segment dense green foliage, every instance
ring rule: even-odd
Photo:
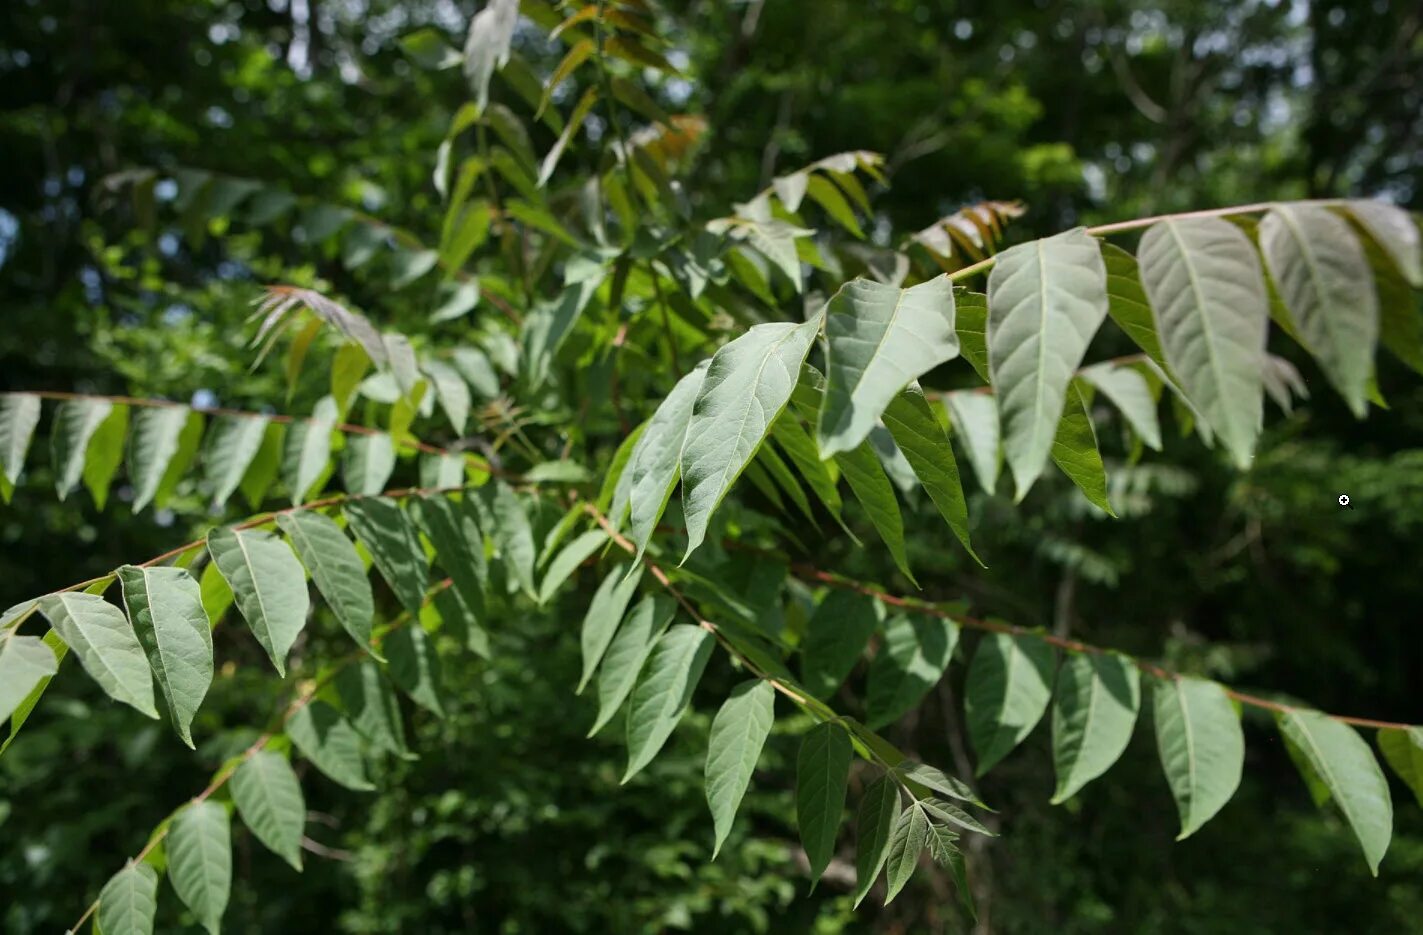
[[[957,930],[1218,930],[1316,928],[1407,930],[1421,912],[1423,731],[1409,682],[1423,661],[1403,622],[1423,594],[1408,562],[1423,516],[1420,266],[1418,197],[1420,22],[1404,8],[1171,5],[1151,14],[1106,1],[1074,11],[902,0],[752,3],[379,3],[357,15],[333,3],[144,2],[68,15],[21,4],[3,14],[4,136],[20,167],[0,188],[0,289],[11,313],[0,343],[0,565],[12,590],[0,636],[0,882],[6,931],[55,930],[90,910],[105,933],[177,928],[364,931]],[[1095,222],[1246,202],[1249,206],[1126,223]]]

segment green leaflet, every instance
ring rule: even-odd
[[[894,617],[885,627],[884,641],[869,668],[866,707],[866,723],[873,730],[892,722],[914,707],[938,682],[947,668],[957,642],[959,630],[956,624],[940,617],[916,614]]]
[[[987,808],[968,785],[959,779],[949,776],[937,768],[907,760],[903,760],[894,766],[895,773],[907,781],[947,796],[974,804],[983,808]]]
[[[1052,692],[1054,652],[1051,646],[1036,638],[995,632],[988,634],[981,640],[970,665],[965,686],[965,711],[970,739],[978,756],[976,775],[982,775],[1018,745],[1031,731],[1043,715]]]
[[[605,512],[614,529],[620,530],[628,514],[632,477],[629,468],[632,455],[651,420],[641,424],[625,437],[616,450],[606,473],[595,505]]]
[[[82,477],[98,508],[102,510],[106,502],[111,481],[123,460],[125,439],[128,427],[128,406],[114,405],[105,420],[98,426],[90,440],[85,456]]]
[[[590,517],[584,502],[575,502],[545,535],[535,563],[535,569],[544,568],[570,534]]]
[[[410,757],[404,734],[399,703],[395,692],[377,664],[367,659],[341,669],[336,678],[336,686],[343,707],[356,732],[375,749],[382,750],[404,757]]]
[[[954,328],[954,294],[948,277],[940,276],[906,290],[860,278],[844,285],[827,304],[825,322],[827,342],[826,388],[817,423],[817,442],[824,458],[850,450],[862,443],[893,398],[903,389],[931,369],[959,355],[959,340]]]
[[[331,395],[339,415],[343,416],[348,410],[359,384],[371,365],[371,359],[358,343],[343,343],[334,354],[331,365],[330,388]]]
[[[1021,501],[1043,469],[1051,451],[1069,383],[1108,308],[1106,272],[1096,240],[1080,228],[1008,249],[999,254],[989,278],[989,314],[987,336],[992,378],[1002,419],[1005,455],[1015,478],[1016,500]]]
[[[586,118],[597,102],[599,94],[596,86],[589,86],[580,98],[570,116],[567,124],[542,162],[537,182],[539,187],[545,186],[552,175],[558,162],[567,146],[576,135]],[[578,48],[592,49],[592,40],[584,40],[568,53],[571,57]]]
[[[267,425],[261,444],[246,473],[239,484],[239,489],[250,506],[255,510],[259,507],[278,476],[287,428],[285,424],[274,422]]]
[[[708,358],[680,379],[655,412],[630,455],[626,470],[629,481],[627,498],[630,514],[630,538],[638,546],[637,559],[641,559],[657,523],[661,518],[679,476],[679,462],[694,404],[700,392],[710,362]]]
[[[40,678],[14,708],[10,717],[10,727],[8,735],[0,745],[0,756],[13,742],[48,687],[68,651],[68,647],[59,636],[57,632],[52,629],[39,641],[50,650],[56,662],[55,672]],[[0,707],[8,706],[9,702],[2,702]],[[21,637],[11,637],[11,642]]]
[[[886,773],[877,778],[865,791],[860,802],[856,827],[856,885],[853,903],[858,906],[870,889],[887,859],[891,834],[900,815],[900,796],[898,784]]]
[[[361,753],[359,736],[351,723],[335,708],[324,701],[315,700],[295,710],[286,722],[286,731],[294,745],[319,771],[340,785],[356,791],[369,791],[375,788],[367,778]]]
[[[1423,806],[1423,727],[1410,727],[1406,729],[1382,729],[1378,731],[1377,743],[1386,760],[1395,772],[1413,792],[1419,803]]]
[[[215,563],[210,561],[204,564],[199,580],[200,595],[204,611],[207,615],[211,625],[215,627],[220,622],[234,601],[234,596],[226,581],[222,576]]]
[[[831,590],[816,608],[809,621],[806,634],[802,639],[802,683],[818,698],[827,698],[837,690],[862,654],[881,618],[880,603],[868,597],[846,590]]]
[[[1411,288],[1376,241],[1369,239],[1362,242],[1374,281],[1380,308],[1380,340],[1384,347],[1418,373],[1423,373],[1423,317],[1418,314],[1418,306]]]
[[[420,485],[428,490],[449,491],[464,485],[464,454],[445,453],[443,454],[428,454],[420,459]]]
[[[41,682],[57,673],[58,661],[54,652],[40,637],[12,635],[0,643],[0,723],[6,719],[22,705]]]
[[[1374,877],[1388,847],[1392,831],[1393,808],[1387,781],[1368,745],[1351,726],[1316,711],[1294,709],[1277,714],[1277,724],[1292,756],[1315,795],[1317,805],[1332,797],[1348,821],[1358,840]]]
[[[581,694],[609,647],[627,606],[641,579],[641,566],[635,565],[625,573],[623,566],[619,565],[606,576],[591,600],[580,629],[580,643],[582,651],[582,671],[576,693]]]
[[[1079,378],[1097,389],[1115,405],[1132,429],[1148,447],[1160,452],[1162,444],[1156,406],[1157,398],[1143,373],[1135,367],[1104,363],[1085,368],[1079,372]]]
[[[1093,425],[1087,409],[1080,381],[1074,378],[1067,387],[1063,412],[1051,447],[1052,460],[1078,487],[1091,503],[1111,516],[1115,514],[1108,499],[1107,480]]]
[[[1054,760],[1057,784],[1051,803],[1058,804],[1075,794],[1083,785],[1101,775],[1118,759],[1130,740],[1140,705],[1140,681],[1138,669],[1129,658],[1113,654],[1070,654],[1059,673],[1052,718]]]
[[[938,510],[970,555],[982,565],[972,547],[969,531],[969,519],[958,468],[949,439],[937,420],[917,383],[912,383],[890,401],[883,414],[884,424]]]
[[[230,785],[237,812],[261,843],[299,871],[303,868],[300,843],[306,820],[306,808],[298,780],[286,757],[263,749],[241,763],[233,775]]]
[[[956,316],[955,328],[960,342],[960,353],[985,383],[990,382],[986,331],[988,314],[988,300],[985,294],[958,290],[955,294]]]
[[[816,521],[808,500],[795,474],[770,444],[764,444],[759,448],[756,456],[748,470],[759,469],[774,482],[773,487],[784,491],[800,512],[803,517],[813,523]]]
[[[713,357],[695,401],[680,458],[684,509],[689,542],[683,561],[703,542],[710,517],[754,454],[772,424],[790,398],[804,360],[821,324],[819,316],[802,324],[772,323],[753,326],[749,331],[721,348]]]
[[[1244,761],[1244,740],[1237,711],[1222,687],[1214,682],[1192,678],[1154,681],[1154,705],[1157,740],[1162,766],[1175,798],[1183,827],[1176,840],[1187,838],[1219,811],[1234,793],[1239,784]]]
[[[1346,208],[1388,255],[1405,281],[1415,289],[1423,289],[1423,240],[1418,229],[1406,211],[1396,206],[1379,201],[1362,199],[1346,202]]]
[[[523,591],[531,597],[537,597],[533,578],[536,550],[533,534],[529,519],[519,498],[507,484],[500,482],[494,486],[490,507],[494,520],[492,533],[501,558]]]
[[[832,722],[824,722],[816,725],[805,734],[798,752],[796,771],[796,808],[799,833],[809,862],[812,884],[818,881],[833,855],[837,832],[845,805],[848,776],[853,751],[849,736],[840,725]]]
[[[310,419],[293,421],[289,426],[281,459],[281,478],[294,504],[299,504],[318,494],[328,471],[331,454],[331,438],[336,420],[335,403],[330,397],[324,397],[317,406]]]
[[[931,828],[928,817],[923,808],[916,802],[899,814],[892,830],[887,854],[886,867],[887,890],[885,900],[886,905],[894,899],[911,877],[917,865],[919,856],[929,843]]]
[[[800,477],[843,528],[843,520],[841,516],[842,502],[836,483],[837,479],[831,472],[829,464],[820,459],[819,451],[810,435],[802,426],[793,413],[785,412],[773,424],[772,437],[794,466]]]
[[[137,513],[155,499],[166,471],[180,449],[181,437],[187,425],[190,411],[186,406],[139,407],[133,417],[133,430],[130,441],[129,456],[129,476],[134,488],[133,512]]]
[[[1367,411],[1367,387],[1373,372],[1373,356],[1379,333],[1378,301],[1364,250],[1346,222],[1326,208],[1306,204],[1290,205],[1276,204],[1259,225],[1260,248],[1293,325],[1305,347],[1318,359],[1322,369],[1359,419]]]
[[[413,701],[440,717],[445,716],[441,701],[440,661],[433,640],[418,622],[412,622],[389,633],[382,646],[389,661],[391,678]]]
[[[342,626],[362,648],[369,648],[374,610],[373,596],[366,569],[350,539],[335,521],[313,509],[277,514],[277,524],[287,536],[297,555],[310,573],[318,590]]]
[[[523,369],[531,389],[538,389],[547,378],[557,353],[597,292],[606,270],[599,266],[595,274],[586,279],[567,284],[556,302],[542,302],[530,313],[524,327],[522,342]]]
[[[214,420],[208,434],[203,453],[203,463],[207,485],[211,489],[212,502],[217,506],[222,506],[237,489],[262,446],[270,420],[266,415],[252,416],[221,415]]]
[[[51,448],[57,495],[61,501],[79,484],[83,473],[88,447],[95,433],[112,412],[114,405],[105,399],[81,399],[63,401],[58,408],[51,431]]]
[[[153,500],[154,506],[161,507],[167,503],[197,456],[201,446],[204,429],[204,417],[196,412],[190,412],[179,434],[177,449],[163,473]]]
[[[705,790],[715,827],[714,859],[730,832],[736,812],[748,786],[763,747],[773,725],[775,691],[770,683],[760,679],[753,679],[736,686],[713,720],[710,733],[705,771]]]
[[[919,800],[918,805],[923,808],[931,819],[944,825],[951,825],[988,836],[995,836],[993,832],[962,808],[944,800],[932,797]]]
[[[428,360],[423,365],[423,370],[433,386],[437,400],[455,432],[459,435],[463,435],[467,426],[471,402],[471,393],[468,385],[453,366],[441,360]]]
[[[523,479],[528,483],[571,484],[589,483],[593,478],[587,468],[573,460],[551,460],[535,465],[526,472]]]
[[[888,429],[881,425],[876,425],[870,432],[868,442],[892,484],[902,494],[909,494],[918,489],[921,485],[910,464],[898,447]]]
[[[232,865],[229,816],[226,807],[210,800],[193,803],[179,810],[172,821],[166,842],[169,879],[180,898],[210,933],[217,935],[230,896]]]
[[[809,236],[814,232],[780,220],[743,221],[748,242],[778,269],[783,273],[798,293],[803,291],[800,263],[796,242],[798,238]]]
[[[627,723],[628,767],[621,781],[625,783],[650,762],[665,743],[690,702],[692,694],[713,651],[715,640],[711,633],[698,626],[679,624],[668,629],[657,641],[642,676],[630,698]]]
[[[128,704],[149,717],[157,718],[150,669],[142,647],[129,621],[117,607],[96,595],[79,592],[60,592],[40,598],[37,606],[63,640],[75,653],[86,672],[115,700]]]
[[[416,392],[417,386],[425,382],[419,368],[412,346],[405,335],[394,332],[386,332],[380,336],[388,358],[390,373],[398,388],[400,396],[410,402],[412,406],[417,405],[424,397],[424,391]],[[315,417],[324,419],[327,415],[314,412]],[[334,406],[331,414],[334,419]]]
[[[947,393],[944,398],[955,432],[967,455],[981,487],[989,494],[994,493],[1001,464],[1000,449],[1000,430],[997,406],[991,395],[971,391]]]
[[[484,547],[484,539],[472,501],[458,502],[448,495],[430,495],[414,498],[410,503],[410,511],[419,527],[435,548],[435,560],[450,576],[466,607],[482,619],[488,571]]]
[[[0,493],[6,503],[10,502],[11,493],[23,468],[25,458],[41,413],[41,401],[39,397],[27,394],[6,393],[0,395]]]
[[[1107,278],[1109,316],[1153,362],[1164,370],[1168,369],[1160,339],[1155,330],[1155,316],[1142,285],[1137,258],[1117,245],[1101,240],[1100,247]]]
[[[347,444],[342,457],[342,480],[348,492],[355,495],[376,495],[384,491],[395,466],[396,456],[393,440],[389,434],[383,432],[372,434],[354,434],[348,437]]]
[[[900,571],[912,582],[917,584],[908,564],[904,535],[903,520],[893,488],[879,460],[867,441],[854,449],[839,455],[834,459],[857,501],[861,504],[877,533],[885,544]]]
[[[607,542],[608,536],[601,528],[586,531],[558,553],[551,561],[539,586],[538,600],[539,604],[547,604],[560,587],[577,568]]]
[[[1237,226],[1219,218],[1167,219],[1152,226],[1143,237],[1139,248],[1140,274],[1170,371],[1242,470],[1250,465],[1262,419],[1262,373],[1269,313],[1268,299],[1261,266],[1249,238]]]
[[[426,607],[426,613],[432,610],[449,629],[449,634],[483,659],[491,658],[489,634],[482,622],[484,618],[482,610],[477,612],[466,599],[462,591],[452,587],[439,591],[435,596],[432,607]]]
[[[626,699],[657,639],[673,619],[677,608],[671,598],[661,595],[648,595],[630,612],[607,647],[598,676],[599,707],[595,722],[587,735],[591,737],[610,721]],[[621,572],[616,568],[610,579]]]
[[[190,732],[191,722],[213,679],[213,649],[209,621],[203,608],[199,586],[186,570],[174,567],[140,567],[125,565],[115,571],[121,586],[124,605],[156,678],[178,734],[189,747],[195,749]]]
[[[836,186],[822,175],[817,174],[809,176],[807,192],[832,218],[854,236],[861,239],[865,236],[849,204]]]
[[[104,935],[149,935],[153,930],[157,896],[158,876],[153,867],[146,863],[131,863],[110,878],[100,893],[96,927]]]
[[[877,455],[869,442],[864,442],[855,448],[835,457],[833,462],[845,478],[857,500],[865,510],[878,535],[885,543],[897,565],[909,580],[917,584],[909,568],[905,549],[902,517],[893,488]],[[792,394],[796,410],[805,418],[813,418],[820,407],[824,396],[824,377],[812,366],[805,364]]]
[[[378,497],[347,501],[343,508],[350,529],[371,554],[375,566],[393,591],[401,605],[413,615],[417,616],[423,603],[428,576],[428,563],[414,523],[394,499]]]
[[[281,676],[285,676],[285,657],[305,625],[310,604],[305,574],[302,564],[287,545],[273,533],[258,530],[221,527],[211,531],[207,538],[207,547],[217,568],[230,587],[239,610]]]

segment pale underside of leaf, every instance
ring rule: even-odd
[[[736,812],[748,786],[763,747],[772,727],[775,691],[769,682],[755,679],[736,686],[714,719],[711,727],[705,771],[706,796],[713,817],[715,831],[714,858],[729,835]]]
[[[1057,804],[1072,796],[1085,784],[1105,772],[1125,750],[1135,724],[1140,703],[1140,674],[1131,660],[1117,655],[1073,654],[1064,664],[1058,678],[1052,721],[1054,754],[1057,786],[1051,802]]]
[[[1361,244],[1346,222],[1327,209],[1314,205],[1275,205],[1259,226],[1260,246],[1270,272],[1300,338],[1358,418],[1367,411],[1368,384],[1373,372],[1373,357],[1379,331],[1378,299],[1369,266]]]
[[[124,604],[168,707],[177,733],[188,746],[194,747],[189,726],[213,679],[213,648],[209,621],[202,605],[199,585],[183,568],[122,566],[116,573],[121,585]]]
[[[1139,250],[1141,280],[1149,298],[1165,359],[1184,392],[1222,440],[1239,468],[1249,467],[1261,423],[1262,375],[1269,311],[1267,294],[1260,262],[1247,236],[1235,225],[1218,218],[1161,220],[1144,234]]]
[[[233,798],[240,816],[262,844],[297,870],[302,869],[301,844],[306,818],[306,808],[299,782],[287,759],[280,754],[263,749],[243,762],[234,773],[231,783]]]
[[[599,709],[595,721],[587,736],[593,736],[611,721],[631,691],[641,670],[658,638],[672,620],[676,609],[670,598],[659,595],[648,595],[638,604],[619,628],[606,650],[598,676]],[[613,575],[620,574],[616,568]]]
[[[969,459],[981,487],[989,494],[994,493],[1001,464],[1000,441],[1000,427],[996,402],[991,395],[969,391],[946,393],[944,400],[949,412],[952,426]]]
[[[61,592],[43,597],[38,601],[38,608],[77,656],[85,671],[114,699],[130,705],[148,717],[157,718],[151,674],[145,654],[131,623],[118,608],[97,595],[78,592]]]
[[[1294,709],[1277,715],[1280,730],[1337,804],[1352,828],[1374,876],[1389,845],[1392,832],[1393,807],[1387,781],[1368,745],[1352,727],[1317,711]]]
[[[715,639],[710,632],[698,626],[679,624],[666,631],[654,647],[641,679],[634,688],[629,704],[627,723],[629,763],[621,782],[626,783],[653,759],[665,743],[688,705],[715,644]]]
[[[758,325],[719,350],[713,358],[693,407],[680,460],[689,556],[703,542],[710,517],[761,444],[771,425],[787,403],[799,377],[801,365],[820,326],[820,316],[802,324],[774,323]]]
[[[220,527],[209,534],[207,544],[215,564],[232,591],[239,610],[281,676],[285,676],[285,657],[306,623],[309,601],[304,568],[288,545],[271,532]]]
[[[988,346],[991,372],[1002,418],[1004,451],[1014,475],[1018,500],[1022,500],[1047,462],[1068,386],[1093,335],[1107,314],[1107,290],[1105,270],[1097,242],[1081,228],[1015,247],[1000,254],[989,278]]]
[[[948,278],[941,276],[905,290],[859,278],[845,285],[828,303],[825,322],[827,345],[826,390],[817,424],[817,440],[824,459],[853,448],[862,443],[890,401],[908,384],[959,353],[959,340],[954,327],[954,295]]]
[[[1157,740],[1162,765],[1176,800],[1183,826],[1177,840],[1187,838],[1218,812],[1232,796],[1240,781],[1244,756],[1244,742],[1238,715],[1229,698],[1219,684],[1199,679],[1181,678],[1172,680],[1158,680],[1154,686],[1154,705]]]
[[[112,877],[100,892],[96,926],[105,935],[149,935],[153,930],[157,904],[158,875],[148,863],[131,863]]]
[[[210,933],[216,935],[229,900],[232,870],[230,823],[227,809],[218,803],[208,800],[190,804],[178,812],[170,826],[166,845],[169,878],[180,898]]]

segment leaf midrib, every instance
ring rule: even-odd
[[[1210,318],[1205,312],[1206,304],[1206,297],[1191,254],[1180,235],[1175,220],[1163,221],[1181,258],[1195,301],[1197,316],[1204,334],[1212,380],[1215,385],[1217,401],[1224,402],[1226,397],[1225,384],[1217,353],[1215,333],[1211,325]],[[1230,407],[1218,406],[1217,408],[1222,414],[1231,412]],[[1230,418],[1231,424],[1236,421]],[[1232,424],[1232,429],[1238,428]]]

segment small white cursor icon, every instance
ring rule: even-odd
[[[1337,499],[1340,506],[1343,507],[1352,509],[1350,498],[1347,494],[1340,494]]]

